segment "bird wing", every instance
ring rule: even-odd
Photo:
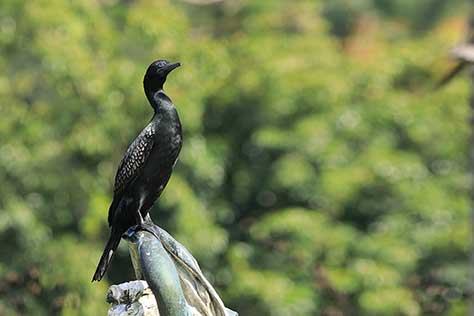
[[[154,137],[155,131],[150,127],[146,127],[139,135],[129,146],[125,154],[120,163],[116,174],[114,188],[114,198],[109,210],[108,219],[109,225],[112,225],[115,211],[127,187],[135,181],[141,173],[151,152],[154,145]]]

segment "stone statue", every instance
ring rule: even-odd
[[[108,316],[123,316],[127,315],[146,316],[156,315],[165,316],[238,316],[236,312],[226,308],[216,291],[204,276],[197,262],[188,250],[178,242],[167,232],[158,226],[147,221],[138,228],[136,226],[131,228],[124,234],[124,238],[129,242],[129,248],[135,273],[138,280],[111,286],[107,294],[107,301],[112,304]]]

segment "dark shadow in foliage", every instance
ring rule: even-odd
[[[468,274],[461,278],[464,282],[451,280],[441,277],[447,274],[440,271],[445,269],[444,261],[448,258],[452,266],[458,266],[457,272],[462,271],[468,271],[467,267],[469,258],[467,254],[459,251],[452,253],[453,248],[448,249],[441,249],[435,250],[421,259],[416,273],[408,285],[414,289],[417,294],[424,315],[442,314],[447,311],[454,300],[465,299],[469,296],[463,289],[468,288]],[[420,268],[430,266],[430,269],[427,271]],[[453,287],[453,283],[457,283],[457,287]]]
[[[395,202],[392,198],[393,194],[390,190],[390,185],[381,179],[379,180],[368,184],[361,188],[346,205],[343,209],[340,218],[341,221],[349,223],[355,227],[362,231],[369,231],[371,224],[379,221],[379,218],[391,210],[394,210]]]
[[[323,9],[323,15],[329,23],[330,27],[330,32],[337,37],[342,39],[349,37],[355,29],[356,24],[363,10],[364,5],[359,1],[351,1],[338,0],[334,1],[327,1]]]
[[[374,8],[378,11],[378,13],[387,17],[396,18],[401,18],[406,20],[410,23],[413,33],[422,33],[431,29],[441,18],[447,11],[449,3],[456,2],[456,0],[452,0],[448,1],[444,0],[419,0],[415,1],[411,0],[372,0]]]
[[[393,81],[393,86],[397,89],[402,90],[406,90],[410,92],[414,92],[419,90],[428,88],[432,85],[433,79],[432,73],[427,69],[417,65],[405,65],[399,74],[396,75]]]

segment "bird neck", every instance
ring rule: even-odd
[[[155,113],[162,109],[166,108],[170,106],[173,106],[171,99],[167,96],[163,90],[164,89],[160,89],[156,91],[154,91],[146,92],[147,99],[148,99],[155,112]]]

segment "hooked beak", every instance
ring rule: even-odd
[[[165,75],[169,74],[171,71],[180,66],[181,66],[181,63],[180,62],[176,62],[178,63],[169,64],[164,67],[162,71],[163,71]]]

